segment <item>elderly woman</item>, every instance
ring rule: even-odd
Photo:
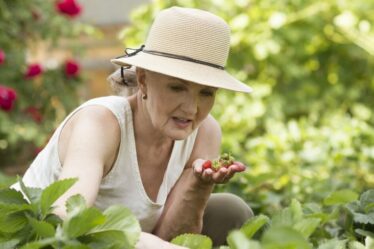
[[[63,217],[65,214],[64,203],[70,196],[79,193],[85,198],[88,204],[104,209],[113,204],[122,204],[130,208],[139,220],[143,231],[136,248],[182,248],[166,242],[180,233],[202,233],[211,237],[216,245],[224,244],[228,231],[242,225],[252,214],[250,208],[239,198],[231,194],[211,194],[214,184],[226,183],[235,173],[245,171],[245,166],[238,161],[217,171],[203,167],[204,161],[218,158],[220,149],[221,133],[219,124],[209,113],[213,106],[217,89],[221,88],[235,91],[250,92],[251,88],[233,78],[224,69],[229,50],[230,31],[226,23],[218,17],[205,11],[194,9],[173,7],[160,12],[152,25],[145,44],[136,50],[111,61],[121,67],[121,82],[130,85],[127,68],[134,65],[137,87],[135,93],[128,97],[118,96],[109,96],[90,100],[76,109],[62,122],[43,151],[39,154],[23,177],[24,183],[29,186],[45,187],[58,179],[73,177],[79,178],[78,182],[63,196],[56,203],[56,213]]]

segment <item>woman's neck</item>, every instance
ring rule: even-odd
[[[150,119],[145,106],[143,102],[141,94],[138,91],[137,93],[129,97],[128,98],[132,111],[133,118],[133,122],[135,138],[137,143],[145,144],[151,148],[158,148],[166,146],[169,146],[173,144],[173,140],[167,137],[161,133],[156,129],[154,127]]]

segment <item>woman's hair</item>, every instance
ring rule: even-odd
[[[132,68],[119,68],[108,77],[107,80],[110,83],[111,87],[116,95],[124,96],[128,96],[132,95],[136,92],[138,91],[138,87],[135,69],[135,67],[130,67]]]

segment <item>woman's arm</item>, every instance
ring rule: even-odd
[[[200,126],[191,157],[184,171],[169,195],[162,215],[153,232],[155,234],[165,240],[169,240],[182,233],[200,233],[202,228],[202,219],[207,201],[214,187],[214,182],[220,182],[225,174],[217,172],[214,175],[212,171],[206,171],[202,172],[201,167],[204,160],[198,158],[209,159],[214,159],[218,157],[221,143],[221,131],[219,126],[212,116],[208,116]]]
[[[64,127],[65,131],[60,137],[59,148],[60,159],[63,165],[59,179],[75,177],[79,179],[64,195],[55,202],[55,213],[62,218],[66,216],[65,203],[70,196],[77,194],[81,194],[86,201],[88,206],[92,206],[96,199],[102,177],[109,172],[113,163],[115,162],[120,141],[120,130],[118,122],[114,115],[110,111],[103,107],[97,106],[91,106],[83,109],[71,118]],[[149,249],[153,248],[168,249],[186,249],[186,248],[171,244],[151,234],[142,232],[135,249]]]
[[[60,160],[62,164],[62,168],[59,179],[70,178],[78,178],[78,181],[60,198],[56,202],[57,208],[55,211],[60,217],[65,217],[65,202],[71,196],[77,194],[81,194],[86,201],[88,206],[92,206],[96,199],[100,183],[103,177],[110,169],[115,159],[119,145],[120,139],[120,128],[117,120],[111,111],[101,106],[88,106],[78,112],[67,122],[60,135],[58,147]]]

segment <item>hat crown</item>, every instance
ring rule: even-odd
[[[158,14],[151,27],[145,45],[145,49],[182,56],[190,57],[196,60],[202,61],[218,65],[224,67],[229,53],[230,43],[230,30],[226,22],[217,16],[203,10],[188,8],[173,7],[162,11]]]

